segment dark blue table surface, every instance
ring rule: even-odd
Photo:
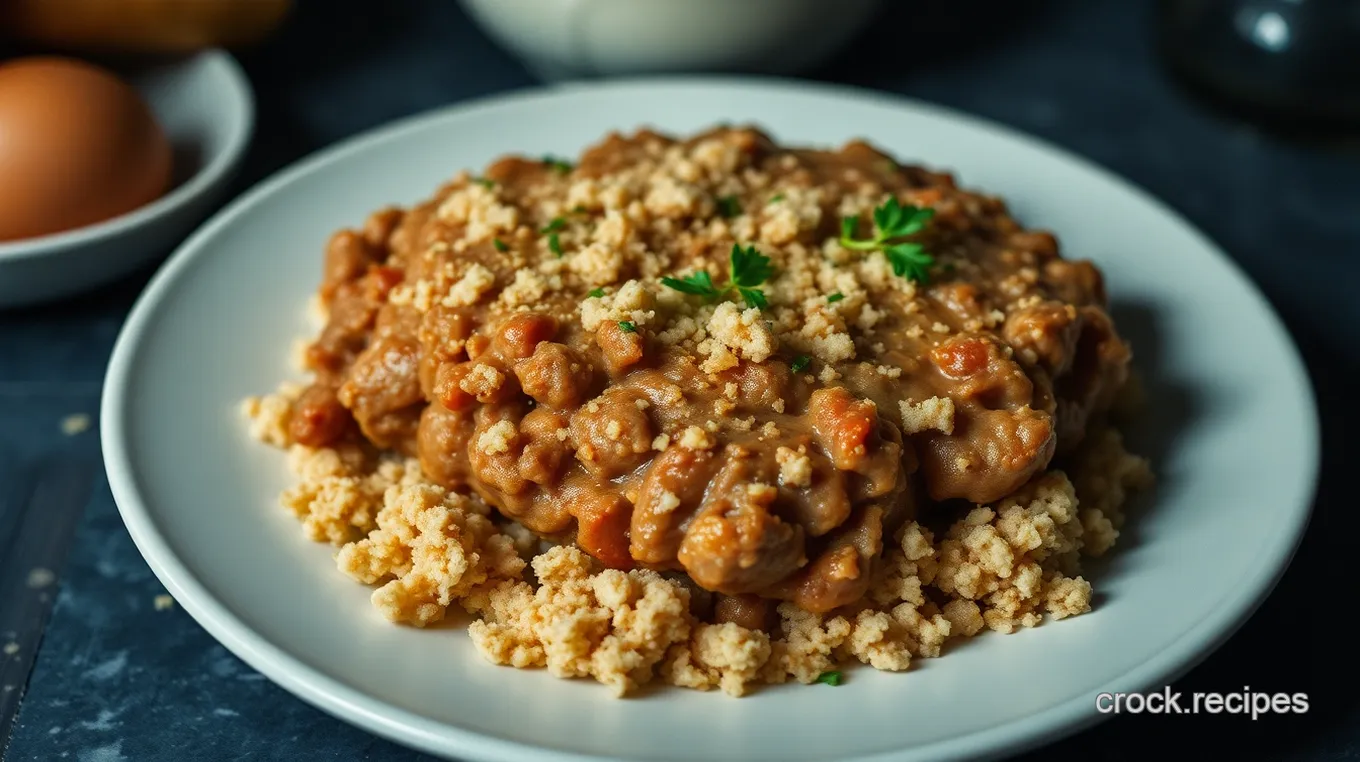
[[[1209,110],[1177,87],[1157,64],[1147,3],[1059,2],[901,4],[849,51],[812,77],[894,92],[959,108],[1035,133],[1118,172],[1169,202],[1223,246],[1261,286],[1285,319],[1308,362],[1324,415],[1324,475],[1308,535],[1278,589],[1235,637],[1175,685],[1182,691],[1306,691],[1311,711],[1289,716],[1120,717],[1030,755],[1050,760],[1139,759],[1193,752],[1211,758],[1324,760],[1360,759],[1360,711],[1352,630],[1339,616],[1355,606],[1354,538],[1360,535],[1343,447],[1360,420],[1346,393],[1360,366],[1360,144],[1290,142]],[[60,590],[6,757],[10,760],[362,759],[411,760],[422,756],[339,722],[292,697],[228,653],[179,608],[159,610],[152,603],[163,590],[127,537],[101,474],[60,580]],[[292,22],[265,46],[238,53],[259,94],[259,127],[238,191],[318,147],[407,114],[535,83],[522,67],[478,33],[451,0],[375,3],[304,1]],[[13,474],[49,459],[98,456],[97,429],[66,437],[58,422],[72,412],[97,416],[98,394],[110,348],[149,270],[100,291],[43,308],[0,314],[0,462]],[[926,6],[954,8],[952,20]]]

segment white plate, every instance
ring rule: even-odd
[[[130,75],[129,79],[145,99],[174,147],[174,188],[155,201],[133,211],[93,225],[34,238],[0,242],[0,309],[30,305],[82,292],[128,274],[165,254],[198,224],[226,190],[248,148],[254,125],[254,99],[248,80],[231,54],[213,48],[167,64],[159,64]]]
[[[1223,253],[1166,207],[1106,172],[1046,145],[987,123],[923,104],[807,85],[725,80],[635,80],[517,94],[420,116],[325,151],[265,183],[236,202],[191,238],[155,278],[132,313],[115,348],[104,393],[102,437],[111,486],[131,534],[155,572],[184,608],[229,649],[296,695],[346,720],[416,748],[466,759],[827,759],[936,760],[1013,753],[1097,721],[1096,694],[1157,688],[1201,659],[1243,623],[1282,573],[1307,522],[1318,464],[1318,429],[1312,390],[1292,344],[1265,300]],[[276,506],[276,494],[290,482],[280,454],[248,440],[235,411],[241,397],[270,390],[287,374],[290,342],[307,330],[303,306],[318,281],[323,243],[332,231],[389,202],[414,203],[460,168],[478,168],[502,152],[572,154],[610,130],[648,125],[689,132],[719,121],[758,121],[783,141],[835,144],[864,135],[907,159],[956,170],[963,183],[1004,195],[1022,221],[1056,230],[1068,255],[1093,258],[1106,271],[1115,308],[1148,380],[1152,406],[1132,443],[1156,454],[1161,484],[1098,579],[1099,602],[1093,613],[1011,636],[988,634],[900,675],[857,669],[842,687],[784,685],[741,699],[675,689],[621,701],[597,684],[486,665],[456,627],[419,631],[386,624],[368,602],[369,591],[335,571],[330,548],[303,540],[296,522]]]

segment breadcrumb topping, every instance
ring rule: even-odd
[[[653,571],[605,569],[578,548],[563,544],[543,549],[537,537],[514,524],[498,528],[481,499],[448,491],[425,480],[415,459],[373,459],[360,452],[292,446],[289,461],[302,480],[284,494],[283,504],[298,516],[308,537],[342,546],[336,560],[340,570],[362,584],[375,585],[373,604],[387,620],[424,627],[444,619],[450,607],[458,604],[477,618],[467,627],[474,646],[489,662],[521,668],[544,668],[558,677],[592,677],[622,697],[659,678],[672,685],[742,696],[758,685],[796,681],[809,685],[825,672],[855,661],[886,672],[909,670],[914,659],[940,657],[951,640],[973,637],[985,629],[1006,633],[1090,611],[1093,587],[1080,573],[1080,556],[1103,554],[1118,537],[1112,516],[1122,523],[1125,498],[1152,481],[1146,461],[1126,452],[1117,431],[1101,430],[1075,466],[1077,488],[1063,471],[1050,471],[996,505],[976,507],[939,536],[913,520],[893,536],[863,601],[844,610],[815,615],[786,602],[778,606],[779,628],[768,633],[734,624],[705,622],[693,613],[690,587]],[[286,394],[252,403],[252,429],[265,438],[278,433],[267,421]],[[803,483],[805,454],[780,448],[781,484]],[[679,506],[679,497],[666,491],[660,500],[663,514]],[[1077,498],[1081,489],[1093,490],[1089,507]],[[525,557],[531,557],[533,577],[527,579]],[[751,484],[762,495],[774,486]],[[708,435],[694,426],[693,438]]]
[[[812,471],[811,460],[805,452],[797,451],[782,446],[776,449],[776,460],[780,467],[780,483],[787,487],[794,487],[807,486],[811,484]]]
[[[934,429],[947,435],[953,433],[955,410],[953,400],[947,397],[943,398],[937,396],[920,402],[904,400],[899,403],[902,425],[902,433],[907,434],[914,434]]]
[[[1094,595],[1081,559],[1106,554],[1119,538],[1129,496],[1151,485],[1152,471],[1100,417],[1126,371],[1127,351],[1103,311],[1098,270],[1058,256],[1053,237],[1021,227],[995,198],[959,189],[947,175],[897,164],[864,143],[836,153],[782,149],[752,129],[720,129],[682,142],[649,133],[610,137],[574,166],[508,156],[476,180],[463,172],[421,206],[379,214],[328,244],[323,288],[311,305],[330,321],[296,354],[318,381],[242,402],[251,436],[288,452],[299,481],[279,497],[309,538],[337,546],[340,571],[372,589],[372,605],[389,621],[421,627],[440,622],[455,604],[473,616],[468,632],[478,652],[491,663],[594,679],[622,697],[653,681],[741,697],[763,684],[808,683],[853,663],[898,672],[984,631],[1007,633],[1088,612]],[[753,583],[792,529],[797,548],[779,584]],[[881,234],[902,203],[931,222],[899,236]],[[749,591],[780,597],[750,611],[708,590]],[[716,569],[711,579],[672,548],[682,539]],[[900,492],[924,493],[947,512],[918,511]],[[1077,379],[1075,354],[1090,351],[1096,369]],[[910,271],[912,246],[932,262]]]

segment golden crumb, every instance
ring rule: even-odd
[[[297,445],[292,452],[295,470],[312,475],[282,492],[280,505],[301,520],[305,534],[311,539],[341,545],[351,541],[373,529],[386,487],[391,486],[390,473],[361,474],[345,463],[334,450],[310,450]],[[408,464],[393,464],[392,468],[418,473],[418,467],[412,462]]]
[[[734,303],[724,302],[716,308],[708,324],[708,330],[711,335],[738,356],[753,362],[761,362],[772,354],[776,348],[775,338],[764,322],[760,310],[755,308],[740,310]]]
[[[518,433],[513,423],[507,420],[501,420],[488,428],[477,438],[477,447],[479,451],[488,455],[509,452],[511,444]]]
[[[933,429],[948,435],[953,433],[955,413],[954,401],[950,398],[933,397],[919,402],[904,400],[899,403],[903,434],[914,434]]]
[[[158,594],[153,599],[153,606],[156,611],[164,611],[173,608],[175,602],[173,597],[168,594]]]
[[[82,433],[90,428],[91,423],[91,419],[89,415],[81,413],[67,415],[61,420],[60,424],[61,432],[67,436],[73,436]]]
[[[477,649],[491,662],[521,667],[542,666],[558,677],[592,677],[621,695],[653,679],[655,668],[671,646],[690,637],[689,591],[651,571],[594,570],[592,560],[576,547],[558,546],[535,559],[532,566],[540,586],[534,592],[524,583],[502,582],[471,603],[470,608],[483,617],[470,625],[469,632]]]
[[[377,529],[361,540],[345,545],[336,557],[340,570],[364,584],[384,583],[372,593],[374,606],[391,621],[422,626],[441,620],[449,606],[470,594],[475,586],[518,577],[524,565],[511,538],[499,532],[488,517],[488,510],[479,500],[443,490],[433,484],[394,487],[385,492],[383,506],[376,518]]]
[[[457,283],[451,289],[443,301],[444,306],[452,307],[472,305],[479,301],[483,295],[491,289],[495,282],[494,274],[483,265],[474,263]]]
[[[772,651],[769,636],[757,630],[749,630],[732,622],[720,624],[700,624],[694,627],[690,641],[672,646],[661,668],[662,677],[670,684],[702,690],[717,687],[730,696],[739,697],[746,693],[749,685],[758,681]]]
[[[241,413],[249,420],[248,432],[253,438],[276,447],[286,447],[290,442],[288,431],[288,421],[293,401],[301,394],[302,388],[296,384],[284,383],[274,394],[248,397],[240,404]]]
[[[776,460],[780,467],[780,483],[787,487],[794,487],[807,486],[811,484],[812,472],[811,460],[805,452],[797,451],[782,446],[776,449]]]
[[[42,567],[35,567],[30,570],[26,579],[26,584],[29,589],[40,589],[48,587],[54,583],[57,579],[56,575],[52,570]]]
[[[714,442],[712,438],[706,430],[697,426],[688,426],[681,434],[678,444],[682,447],[693,450],[706,450],[714,447]]]
[[[1038,609],[1046,602],[1056,619],[1089,610],[1090,585],[1079,577],[1069,581],[1063,574],[1078,568],[1077,559],[1084,542],[1082,524],[1077,518],[1077,498],[1071,483],[1063,472],[1055,471],[1043,475],[1017,493],[993,507],[978,507],[950,528],[941,544],[935,584],[942,592],[979,603],[987,626],[1002,632],[1036,625],[1042,620]]]

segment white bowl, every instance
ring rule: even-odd
[[[175,187],[161,198],[131,212],[100,223],[45,236],[0,243],[0,308],[24,306],[77,294],[127,274],[165,254],[203,218],[225,190],[248,146],[254,123],[254,99],[246,77],[234,59],[222,50],[208,50],[174,63],[157,66],[138,73],[131,80],[146,99],[173,145]]]
[[[867,25],[881,6],[881,0],[460,0],[465,10],[495,42],[512,51],[535,73],[548,80],[605,75],[700,71],[736,71],[786,75],[797,73],[825,61]]]

